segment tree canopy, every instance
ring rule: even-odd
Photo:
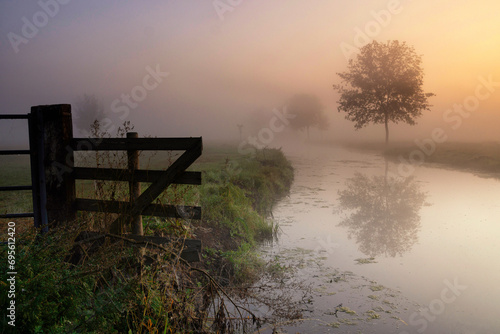
[[[385,124],[386,136],[386,144],[389,139],[389,130],[388,125],[390,121],[396,123],[403,122],[412,125],[416,124],[416,118],[420,117],[423,110],[431,110],[427,99],[435,94],[423,92],[423,71],[421,65],[421,56],[417,54],[413,48],[396,40],[383,43],[375,41],[362,47],[356,57],[349,60],[348,68],[346,72],[337,73],[342,80],[341,84],[333,86],[340,94],[338,110],[346,112],[346,119],[354,122],[356,130],[371,123],[378,124]]]
[[[290,98],[287,104],[288,113],[295,116],[294,118],[290,120],[291,127],[295,130],[306,130],[308,139],[309,137],[309,127],[315,127],[321,130],[325,130],[328,126],[328,121],[323,111],[323,105],[317,96],[308,94],[296,94]]]

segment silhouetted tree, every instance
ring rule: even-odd
[[[298,130],[306,129],[307,137],[309,139],[309,127],[315,127],[324,131],[328,126],[328,121],[323,111],[323,107],[318,97],[307,94],[296,94],[287,102],[288,114],[296,116],[290,120],[290,124],[293,129]]]
[[[419,211],[425,203],[425,195],[413,178],[395,178],[387,176],[387,164],[386,167],[386,175],[370,177],[359,173],[346,181],[346,189],[339,192],[339,198],[340,208],[351,213],[338,225],[348,228],[348,238],[354,238],[359,245],[360,251],[369,256],[376,256],[381,255],[392,256],[401,255],[412,248],[418,238],[418,232],[420,228],[420,218]]]
[[[80,130],[84,132],[89,133],[92,126],[95,120],[100,120],[106,117],[102,105],[96,96],[92,94],[92,95],[85,94],[78,98],[75,104],[75,126]]]
[[[385,44],[374,41],[361,48],[359,54],[354,58],[349,60],[348,71],[337,74],[342,78],[342,83],[333,87],[341,93],[338,110],[346,112],[346,119],[355,122],[355,128],[359,129],[370,123],[379,124],[385,124],[386,138],[386,145],[389,139],[389,130],[388,123],[391,121],[395,123],[402,122],[414,125],[417,117],[421,116],[423,110],[430,110],[430,105],[427,98],[434,95],[433,93],[424,93],[422,88],[423,82],[423,71],[421,67],[421,56],[416,54],[414,48],[397,41],[389,41]]]

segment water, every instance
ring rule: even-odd
[[[301,153],[286,153],[294,164],[296,177],[289,197],[281,201],[274,211],[274,218],[280,224],[282,231],[278,243],[261,248],[267,259],[278,259],[296,268],[290,280],[301,280],[312,288],[310,295],[301,307],[301,320],[263,328],[260,333],[271,333],[274,326],[287,333],[500,333],[500,269],[498,263],[500,252],[500,182],[493,179],[480,178],[472,174],[446,169],[419,167],[410,179],[398,177],[395,173],[398,166],[375,154],[356,152],[338,148],[308,148]],[[357,313],[334,312],[340,303]],[[297,296],[302,292],[295,289]]]

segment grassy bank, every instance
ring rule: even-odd
[[[49,333],[193,333],[216,332],[223,328],[230,330],[233,316],[221,299],[223,285],[227,287],[258,277],[262,264],[253,251],[259,241],[273,237],[276,227],[268,217],[275,202],[287,193],[293,179],[293,169],[280,150],[269,149],[258,151],[255,157],[242,157],[233,149],[206,149],[203,158],[191,169],[203,171],[203,186],[172,186],[158,200],[163,203],[201,205],[203,209],[203,221],[144,217],[145,234],[201,239],[203,244],[202,262],[191,265],[179,260],[181,246],[174,243],[167,247],[145,246],[126,239],[107,237],[88,243],[82,243],[77,239],[80,232],[91,230],[102,231],[104,217],[82,213],[74,224],[57,229],[51,229],[49,234],[40,239],[31,227],[16,233],[16,332]],[[0,258],[5,259],[0,264],[2,292],[0,298],[0,306],[5,310],[9,304],[7,273],[8,246],[0,246]],[[81,184],[78,191],[92,197],[92,190],[100,189],[101,195],[112,193],[116,200],[124,196],[121,186],[102,184],[97,185],[86,182]],[[2,210],[17,211],[26,203],[13,203],[14,198],[2,197]],[[152,168],[161,165],[172,157],[157,156],[151,159]],[[5,175],[26,173],[23,168],[9,167],[1,171]],[[0,323],[1,332],[9,333],[8,319],[3,318]],[[2,239],[7,239],[6,220],[1,223]]]
[[[500,142],[494,142],[471,143],[461,142],[444,143],[435,145],[435,151],[428,145],[426,149],[428,154],[418,147],[415,143],[409,142],[393,143],[387,148],[382,143],[353,144],[344,146],[351,148],[376,152],[383,152],[388,157],[396,161],[400,161],[401,157],[406,161],[410,161],[410,156],[412,152],[419,151],[425,154],[425,163],[434,165],[440,167],[451,168],[475,173],[481,176],[488,177],[500,178]]]
[[[482,176],[500,178],[500,143],[493,142],[475,143],[460,143],[447,143],[437,144],[434,152],[425,156],[425,162],[442,167],[457,169],[474,173]],[[410,155],[414,150],[419,149],[415,144],[411,145],[407,144],[390,148],[386,151],[386,155],[394,159],[399,159],[401,155],[405,160],[409,161]]]
[[[288,193],[293,179],[293,168],[280,150],[272,149],[258,150],[255,157],[250,159],[241,158],[227,159],[219,165],[212,166],[204,172],[204,184],[201,188],[201,205],[204,211],[204,219],[195,231],[205,239],[207,247],[231,263],[231,277],[238,282],[257,277],[259,261],[251,251],[260,240],[273,238],[278,227],[268,218],[275,202]],[[224,235],[220,235],[214,240],[203,232],[207,227],[217,230]]]

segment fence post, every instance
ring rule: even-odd
[[[72,174],[74,166],[74,157],[71,142],[73,136],[71,110],[71,105],[67,104],[53,105],[35,106],[31,108],[31,117],[33,126],[30,130],[30,137],[33,133],[36,139],[37,157],[39,185],[42,189],[41,193],[46,196],[40,203],[42,211],[46,212],[46,223],[53,223],[57,225],[61,223],[74,220],[76,216],[75,199],[76,195],[75,188],[75,181]]]
[[[29,138],[31,175],[32,187],[32,197],[35,228],[42,228],[42,233],[47,232],[48,224],[46,206],[45,174],[42,161],[43,157],[43,129],[41,125],[43,123],[41,119],[42,115],[41,113],[37,113],[32,111],[28,118]]]
[[[129,202],[132,207],[135,203],[136,199],[140,196],[141,192],[141,187],[140,182],[136,182],[134,179],[134,171],[139,169],[139,152],[136,150],[127,150],[128,164],[128,169],[130,173],[131,178],[129,182]],[[143,235],[143,230],[142,217],[140,214],[132,217],[131,218],[132,234],[137,235]],[[127,135],[127,139],[134,138],[138,138],[138,132],[128,132]]]

